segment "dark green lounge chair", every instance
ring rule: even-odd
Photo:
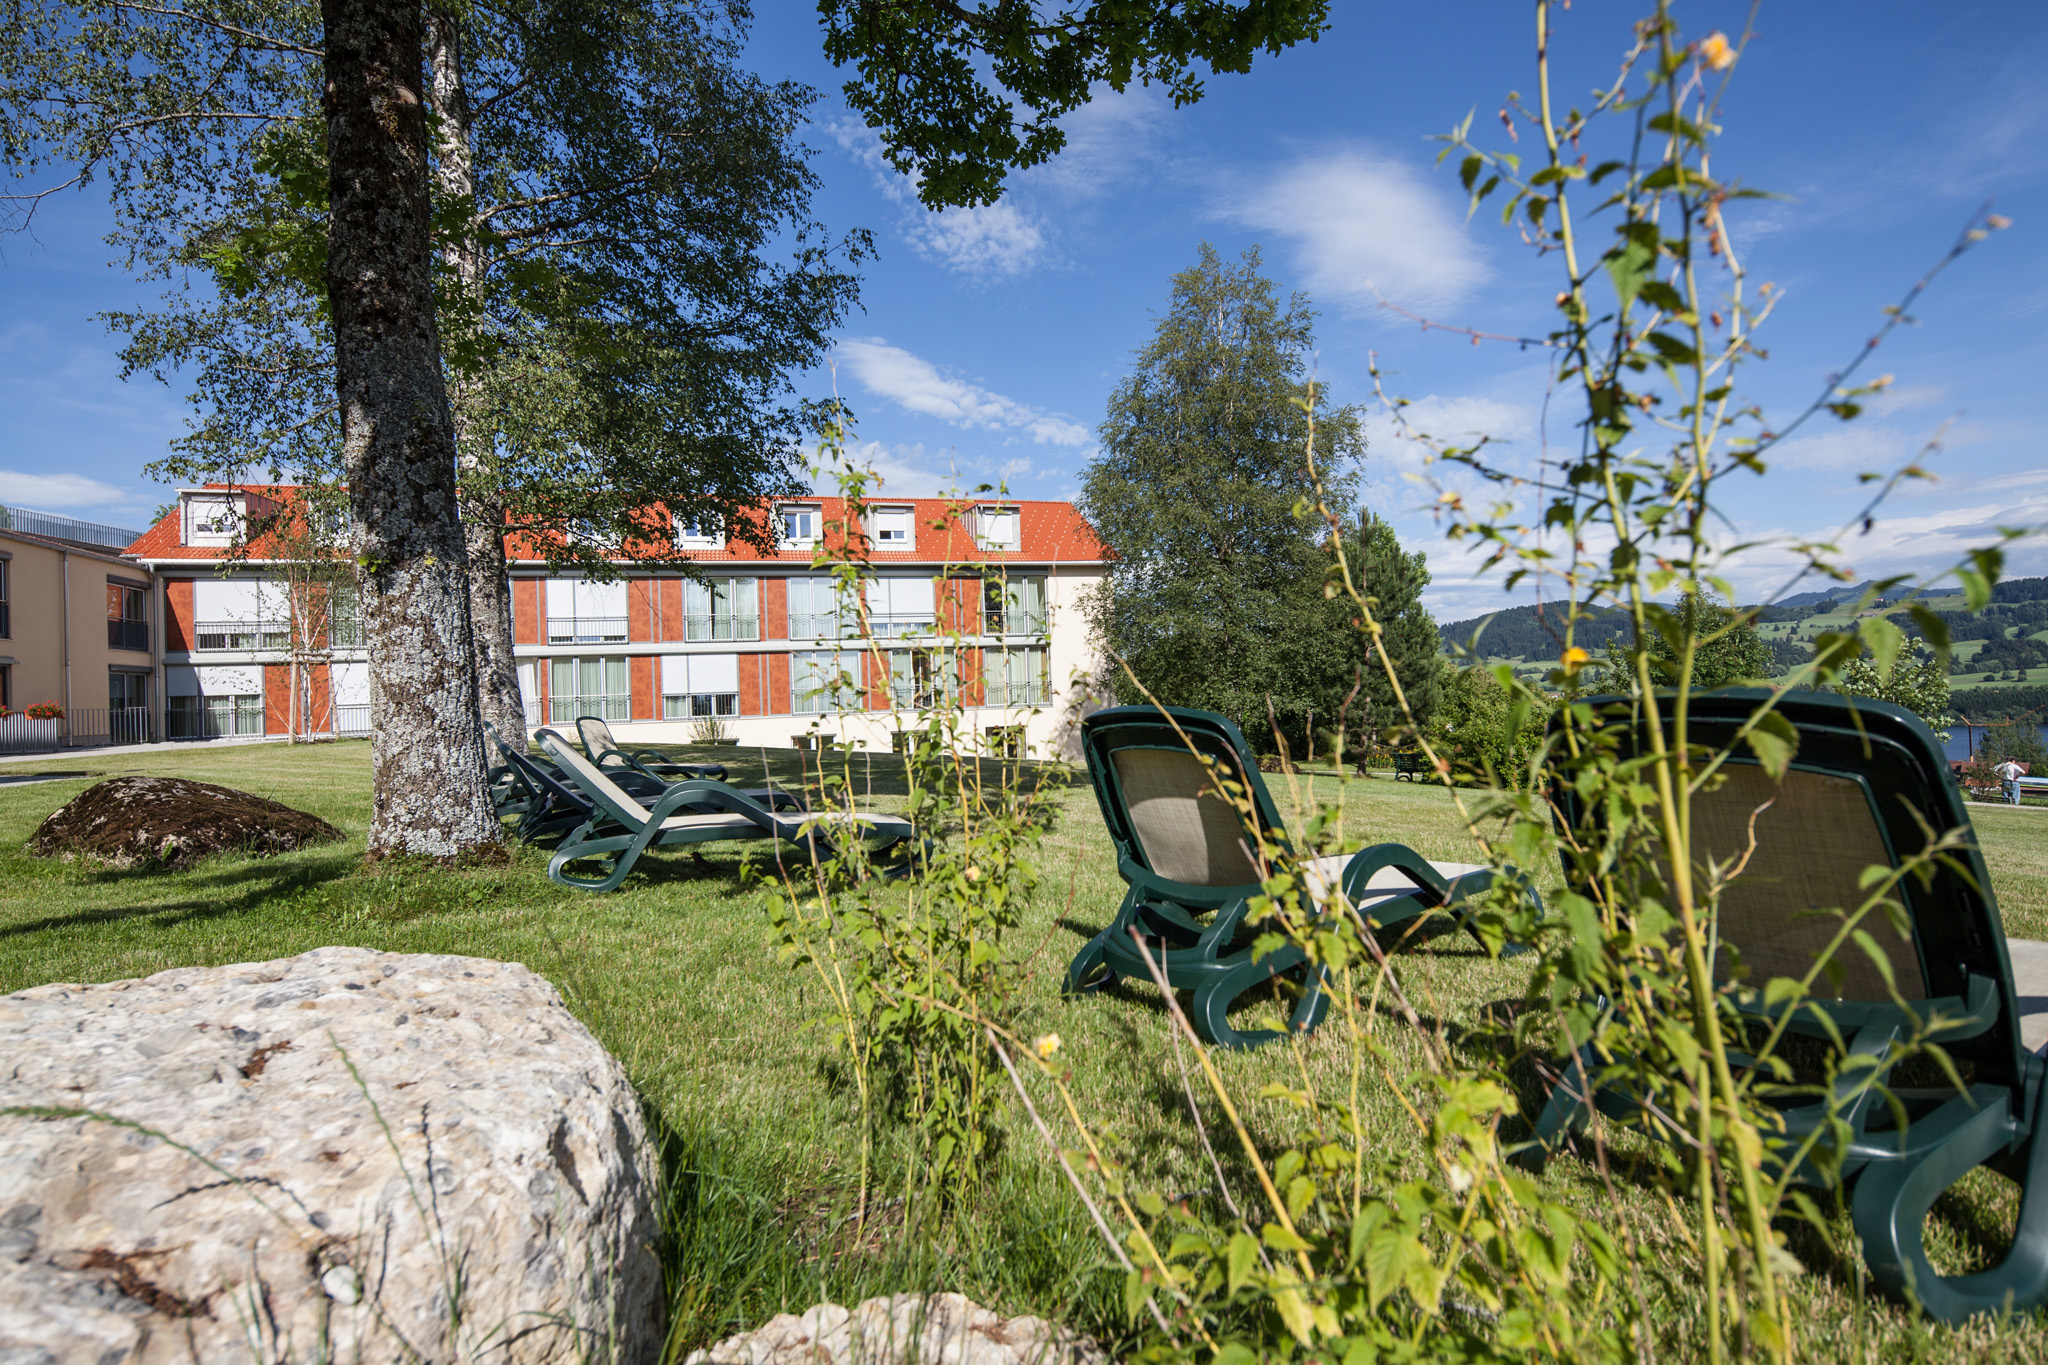
[[[1286,831],[1241,733],[1231,721],[1212,712],[1130,705],[1097,712],[1081,724],[1085,761],[1129,891],[1112,921],[1071,962],[1065,982],[1069,994],[1101,990],[1120,979],[1153,980],[1131,936],[1135,930],[1172,987],[1194,991],[1191,1021],[1205,1039],[1229,1047],[1255,1046],[1285,1036],[1275,1029],[1235,1030],[1225,1018],[1233,1000],[1277,977],[1289,977],[1301,992],[1289,1028],[1302,1033],[1319,1025],[1329,1003],[1320,972],[1312,974],[1301,950],[1289,947],[1255,959],[1247,917],[1249,898],[1261,894],[1262,876],[1246,850],[1258,847],[1233,806],[1222,800],[1197,752],[1216,761],[1223,778],[1246,787],[1267,843],[1287,847]],[[1452,910],[1492,883],[1492,873],[1471,865],[1432,864],[1403,845],[1383,843],[1344,858],[1320,859],[1303,869],[1319,901],[1336,885],[1383,931],[1439,909]]]
[[[856,839],[880,855],[910,844],[914,857],[914,828],[907,822],[890,816],[777,812],[739,789],[714,781],[686,780],[673,783],[651,808],[644,808],[602,768],[553,731],[543,730],[537,736],[567,782],[592,804],[592,816],[561,839],[550,862],[549,875],[556,882],[582,890],[606,893],[621,884],[643,852],[650,848],[741,840],[780,840],[797,846],[805,860],[837,858],[840,844]],[[599,859],[603,875],[592,877],[567,871],[571,863]],[[901,858],[888,871],[905,866]]]
[[[1953,1057],[1968,1089],[1891,1087],[1910,1119],[1902,1130],[1884,1099],[1870,1095],[1844,1114],[1852,1133],[1841,1166],[1852,1187],[1852,1220],[1874,1283],[1894,1299],[1916,1299],[1928,1316],[1955,1323],[1977,1313],[2024,1312],[2048,1303],[2048,1140],[2042,1137],[2044,1065],[2037,1051],[2048,1034],[2048,944],[2006,940],[1984,862],[1973,844],[1925,885],[1909,877],[1898,887],[1912,930],[1902,937],[1887,919],[1867,919],[1862,926],[1886,949],[1903,1009],[1867,956],[1852,944],[1834,956],[1840,979],[1818,978],[1817,988],[1840,993],[1817,1003],[1848,1043],[1843,1074],[1882,1068],[1892,1043],[1937,1014],[1950,1021],[1929,1035]],[[1920,819],[1935,831],[1972,830],[1940,744],[1916,716],[1891,704],[1824,694],[1793,694],[1778,704],[1800,735],[1792,769],[1777,783],[1739,746],[1720,788],[1694,797],[1692,837],[1701,856],[1729,860],[1746,848],[1753,814],[1757,844],[1743,872],[1723,891],[1718,920],[1719,940],[1737,950],[1746,972],[1742,1010],[1761,1022],[1776,1015],[1759,998],[1770,978],[1804,976],[1840,926],[1830,911],[1861,904],[1860,876],[1869,865],[1891,866],[1927,845]],[[1929,1264],[1921,1231],[1929,1207],[1952,1183],[1982,1163],[2022,1184],[2016,1239],[2000,1265],[1976,1274],[1943,1277]],[[1589,1046],[1567,1066],[1538,1122],[1536,1160],[1588,1120],[1583,1077],[1598,1085],[1601,1061]],[[1721,751],[1768,692],[1730,688],[1690,699],[1689,741]],[[1826,1105],[1788,1101],[1781,1108],[1788,1136],[1796,1142],[1826,1120]],[[1598,698],[1592,704],[1616,707],[1623,756],[1647,747],[1647,726],[1628,723],[1625,699]],[[1640,1111],[1621,1087],[1609,1084],[1591,1097],[1602,1113],[1625,1122]],[[1803,1008],[1788,1029],[1826,1045],[1828,1029]],[[1583,818],[1570,789],[1556,791],[1563,820]],[[1721,952],[1714,970],[1727,981],[1731,956]],[[1818,1182],[1809,1162],[1795,1176]]]
[[[601,767],[621,766],[664,782],[682,779],[700,779],[724,782],[730,774],[722,764],[678,764],[659,751],[650,748],[629,752],[618,745],[605,720],[591,716],[577,718],[576,727],[586,756]]]

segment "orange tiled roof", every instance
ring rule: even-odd
[[[914,507],[916,548],[902,551],[868,550],[867,560],[876,564],[1095,563],[1107,558],[1102,547],[1072,503],[1010,499],[977,503],[1017,508],[1020,514],[1019,548],[1013,551],[987,551],[978,547],[957,514],[963,504],[944,499],[875,500],[870,507]],[[181,516],[175,511],[156,522],[124,552],[143,560],[214,563],[228,556],[226,548],[180,544]],[[688,557],[708,563],[776,563],[792,567],[807,566],[814,556],[810,550],[786,550],[764,554],[745,541],[732,541],[718,550],[687,550]],[[782,502],[819,506],[828,547],[842,545],[847,503],[840,498],[791,498]],[[514,535],[506,548],[513,563],[535,564],[544,559],[539,539],[530,535]],[[281,499],[290,489],[240,484],[235,489],[268,499]],[[248,551],[249,559],[267,559],[265,540],[260,538]],[[228,486],[208,484],[206,488],[226,491]],[[769,516],[771,509],[764,506],[758,515]]]

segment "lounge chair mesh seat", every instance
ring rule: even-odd
[[[549,876],[561,884],[598,893],[617,888],[647,848],[739,840],[769,839],[796,844],[805,858],[835,859],[850,841],[863,844],[876,856],[907,846],[911,857],[917,848],[913,826],[897,817],[841,812],[780,812],[738,788],[707,780],[678,780],[646,809],[607,772],[550,729],[537,736],[566,779],[592,806],[592,815],[562,838],[550,861]],[[569,871],[571,863],[599,859],[602,875],[591,876]],[[885,874],[902,870],[908,859],[883,866]]]
[[[646,749],[630,752],[618,745],[606,721],[600,717],[584,716],[576,720],[576,730],[587,758],[601,767],[619,765],[660,780],[698,778],[723,782],[729,777],[727,767],[719,764],[686,764],[674,762],[658,750]]]
[[[1874,912],[1861,925],[1886,952],[1902,1007],[1867,954],[1848,943],[1816,983],[1814,1005],[1795,1014],[1787,1031],[1826,1041],[1822,1010],[1847,1042],[1840,1093],[1881,1067],[1892,1044],[1938,1016],[1944,1022],[1926,1035],[1948,1052],[1968,1085],[1890,1086],[1910,1120],[1902,1130],[1882,1096],[1868,1094],[1841,1113],[1851,1129],[1841,1168],[1852,1184],[1852,1220],[1873,1280],[1884,1292],[1945,1321],[2048,1304],[2048,1141],[2041,1138],[2044,1065],[2036,1050],[2048,1039],[2048,945],[2006,940],[1987,871],[1971,837],[1969,848],[1923,883],[1908,877],[1898,887],[1911,932]],[[1739,742],[1737,731],[1768,692],[1730,689],[1691,698],[1689,742],[1732,753],[1723,783],[1692,800],[1695,859],[1730,863],[1746,849],[1753,816],[1757,847],[1719,900],[1716,979],[1749,988],[1737,1007],[1761,1023],[1778,1012],[1762,1004],[1762,988],[1772,978],[1805,976],[1841,926],[1836,909],[1852,909],[1866,898],[1859,879],[1870,865],[1894,866],[1927,844],[1920,820],[1936,831],[1972,829],[1940,744],[1917,716],[1895,705],[1823,694],[1793,694],[1778,702],[1800,737],[1792,768],[1775,782]],[[1930,1264],[1923,1245],[1924,1217],[1944,1190],[1981,1163],[2022,1184],[2016,1241],[2000,1264],[1982,1273],[1943,1277]],[[1635,1119],[1641,1110],[1621,1083],[1598,1084],[1602,1060],[1589,1045],[1566,1070],[1538,1120],[1536,1161],[1589,1119],[1581,1077],[1594,1079],[1593,1105],[1612,1118]],[[1827,1106],[1805,1098],[1780,1104],[1787,1137],[1795,1142],[1826,1122]],[[1621,755],[1648,747],[1644,724],[1623,721]],[[1575,824],[1586,816],[1563,784],[1555,792],[1562,820]],[[1625,719],[1625,699],[1594,698]],[[1794,1177],[1817,1182],[1822,1174],[1808,1162]]]
[[[1068,993],[1098,992],[1121,979],[1152,981],[1133,936],[1134,930],[1173,988],[1194,991],[1191,1021],[1207,1040],[1230,1047],[1254,1046],[1284,1036],[1278,1029],[1237,1030],[1226,1019],[1232,1003],[1247,992],[1286,976],[1301,993],[1288,1026],[1299,1033],[1317,1026],[1329,1007],[1322,977],[1293,946],[1255,959],[1246,916],[1264,881],[1250,854],[1258,839],[1244,828],[1235,807],[1218,796],[1205,757],[1215,762],[1226,780],[1245,786],[1267,843],[1287,847],[1286,832],[1241,733],[1228,718],[1197,710],[1136,706],[1105,709],[1082,722],[1081,739],[1089,773],[1129,891],[1111,923],[1084,947],[1068,967]],[[1385,842],[1345,857],[1318,859],[1302,868],[1312,894],[1320,902],[1339,888],[1383,930],[1443,908],[1451,910],[1492,883],[1492,874],[1468,864],[1433,864],[1405,846]]]

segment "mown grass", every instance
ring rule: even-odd
[[[1108,1259],[1022,1119],[1010,1123],[980,1199],[962,1216],[938,1222],[899,1198],[916,1169],[910,1135],[885,1129],[876,1167],[876,1214],[856,1233],[852,1213],[858,1145],[857,1106],[828,1040],[832,1019],[818,989],[777,961],[768,933],[768,891],[741,876],[739,847],[711,850],[708,870],[682,854],[650,855],[619,893],[598,898],[550,884],[540,849],[517,849],[509,865],[457,871],[360,861],[370,811],[366,744],[347,742],[297,748],[268,745],[4,766],[0,773],[90,769],[89,778],[0,788],[0,992],[51,981],[106,981],[179,966],[270,959],[330,944],[520,960],[547,977],[629,1071],[664,1138],[670,1175],[671,1273],[678,1350],[818,1300],[919,1288],[952,1288],[1008,1310],[1058,1316],[1115,1341],[1129,1340]],[[1066,960],[1110,916],[1122,893],[1091,791],[1080,781],[1056,789],[1041,886],[1014,945],[1025,965],[1020,1031],[1060,1033],[1078,1094],[1140,1186],[1206,1203],[1215,1179],[1192,1131],[1163,1015],[1150,988],[1121,987],[1079,1002],[1058,995]],[[183,873],[121,872],[29,858],[22,845],[40,819],[100,776],[169,772],[229,784],[317,813],[346,832],[345,843],[271,859],[220,856]],[[1889,1306],[1862,1303],[1845,1226],[1826,1239],[1795,1231],[1792,1244],[1810,1270],[1795,1288],[1815,1359],[2048,1359],[2048,1334],[2039,1318],[1953,1330],[1917,1325]],[[1271,778],[1283,812],[1342,797],[1348,830],[1369,841],[1399,840],[1440,861],[1478,858],[1446,792],[1409,782]],[[1481,1046],[1466,1033],[1491,1005],[1520,997],[1529,967],[1490,960],[1465,938],[1446,935],[1397,959],[1408,994],[1454,1048]],[[1587,1163],[1561,1159],[1545,1178],[1590,1215],[1634,1239],[1652,1279],[1687,1263],[1640,1149],[1618,1144],[1612,1193]],[[2010,935],[2048,939],[2048,829],[2038,816],[1972,808]],[[1290,1121],[1277,1102],[1255,1098],[1269,1082],[1343,1084],[1350,1057],[1330,1028],[1300,1044],[1218,1057],[1254,1125],[1279,1134]],[[2017,1213],[2014,1186],[1979,1171],[1938,1206],[1928,1237],[1949,1265],[1980,1264],[2003,1247]],[[1395,1152],[1417,1150],[1414,1124],[1389,1083],[1366,1087],[1366,1120]],[[1696,1340],[1697,1290],[1679,1270],[1659,1293],[1658,1334],[1677,1344]],[[904,777],[897,759],[858,756],[851,775],[882,810],[901,803]],[[716,757],[789,786],[806,780],[806,755],[723,749]],[[1380,1025],[1395,1077],[1423,1062],[1413,1033],[1391,1020]],[[1539,1100],[1533,1066],[1516,1063],[1525,1106]],[[1246,1175],[1221,1147],[1233,1183]]]

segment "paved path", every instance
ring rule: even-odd
[[[0,764],[52,761],[96,761],[107,757],[123,755],[212,750],[221,747],[286,742],[286,737],[280,736],[225,737],[206,741],[184,741],[112,746],[92,746],[70,747],[48,752],[0,755]],[[317,742],[326,742],[324,735]]]

